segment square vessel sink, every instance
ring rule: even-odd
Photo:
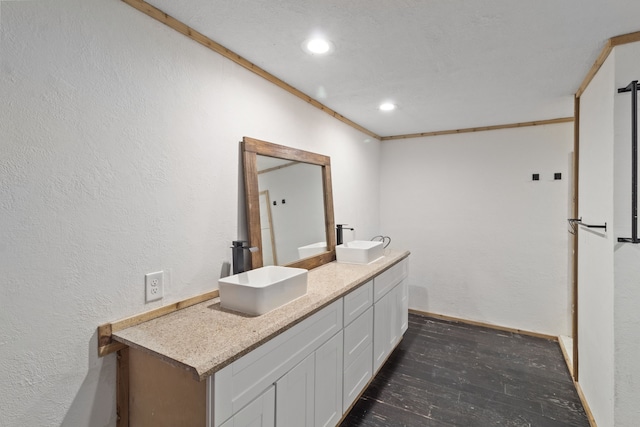
[[[352,241],[336,246],[336,253],[337,261],[341,263],[364,264],[368,264],[382,257],[383,257],[383,242],[377,241]]]
[[[318,242],[300,247],[298,247],[298,254],[301,259],[309,257],[323,253],[327,251],[326,242],[322,241],[323,242]]]
[[[307,269],[276,266],[266,266],[220,279],[218,280],[219,286],[220,301],[223,308],[251,315],[262,315],[306,294],[307,290]]]

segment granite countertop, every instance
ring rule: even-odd
[[[196,380],[201,381],[285,330],[293,326],[410,255],[408,251],[385,250],[384,257],[368,265],[346,264],[333,262],[308,271],[308,294],[261,316],[249,316],[221,308],[219,298],[215,298],[120,331],[113,333],[112,338],[131,347],[152,354],[173,365],[191,372]]]

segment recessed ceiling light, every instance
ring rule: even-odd
[[[315,38],[304,41],[303,46],[304,50],[311,54],[316,54],[320,55],[328,53],[332,50],[332,44],[328,41],[324,39],[320,38]]]
[[[379,109],[382,111],[391,111],[396,109],[396,105],[392,103],[388,102],[386,102],[381,104],[380,103]]]

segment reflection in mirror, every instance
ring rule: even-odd
[[[260,251],[252,253],[252,269],[265,265],[283,265],[307,268],[313,268],[335,259],[335,240],[329,157],[245,137],[242,144],[249,237],[251,246],[259,247]]]
[[[258,186],[260,197],[260,221],[261,225],[263,265],[286,265],[304,258],[326,251],[322,177],[322,166],[258,155],[257,161]],[[314,254],[308,246],[320,246]]]

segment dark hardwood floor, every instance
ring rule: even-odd
[[[469,325],[410,315],[409,328],[401,343],[342,423],[342,427],[435,426],[462,426],[466,427],[503,426],[515,427],[526,426],[554,427],[581,426],[588,427],[589,423],[570,376],[558,344],[548,340]]]

